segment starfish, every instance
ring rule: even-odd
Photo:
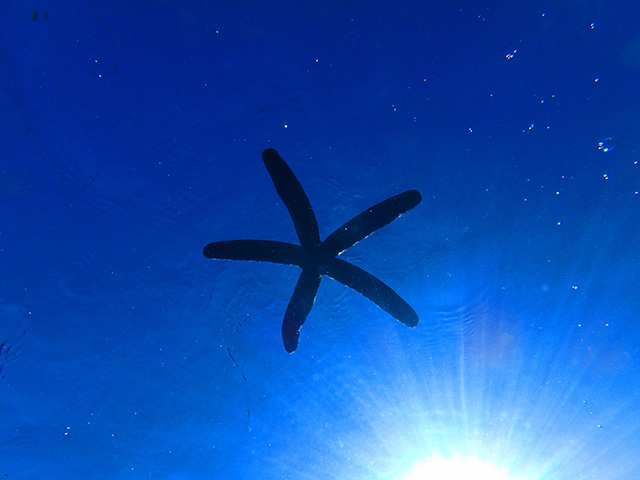
[[[285,313],[282,328],[282,334],[285,350],[291,354],[298,346],[300,331],[313,305],[323,275],[327,275],[362,294],[399,321],[410,327],[415,327],[419,321],[418,315],[395,291],[373,275],[337,257],[347,249],[418,205],[422,198],[418,190],[410,190],[387,199],[367,209],[337,229],[324,240],[320,241],[319,226],[309,200],[297,178],[284,160],[275,149],[263,150],[262,158],[278,194],[286,206],[293,221],[300,245],[285,242],[265,240],[237,240],[213,242],[204,247],[203,253],[206,258],[269,262],[299,266],[302,270]]]

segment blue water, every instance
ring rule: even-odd
[[[640,82],[640,6],[630,1],[476,2],[390,2],[359,0],[319,2],[27,2],[0,1],[0,477],[11,479],[299,479],[402,480],[413,466],[429,458],[467,456],[498,464],[520,480],[640,479],[640,295]],[[341,255],[394,288],[420,315],[420,325],[410,330],[357,293],[325,277],[294,354],[285,353],[280,334],[282,318],[300,270],[293,266],[204,259],[201,249],[211,241],[251,238],[297,242],[293,224],[259,156],[265,148],[276,148],[296,174],[314,206],[322,237],[371,205],[411,188],[422,192],[422,204]]]

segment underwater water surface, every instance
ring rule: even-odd
[[[391,2],[356,0],[341,2],[0,2],[0,477],[11,479],[303,479],[397,480],[469,478],[463,464],[496,480],[626,480],[640,477],[640,295],[640,115],[640,38],[634,20],[640,13],[634,2]],[[297,265],[206,259],[202,249],[210,243],[246,239],[299,244],[300,235],[260,153],[274,148],[291,168],[313,207],[321,240],[377,203],[415,189],[402,215],[337,256],[391,287],[420,318],[412,329],[353,289],[324,275],[293,354],[286,351],[280,329],[301,271]],[[327,267],[328,260],[309,247],[299,264]]]

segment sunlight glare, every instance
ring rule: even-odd
[[[478,480],[517,480],[508,475],[507,471],[499,469],[474,457],[466,457],[458,456],[448,459],[439,456],[435,456],[417,465],[401,480],[467,480],[471,478]]]

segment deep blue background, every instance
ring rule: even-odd
[[[10,479],[400,479],[414,464],[434,455],[469,455],[500,464],[519,479],[640,479],[640,294],[640,9],[634,1],[477,2],[287,1],[265,2],[30,2],[0,0],[0,474]],[[298,176],[314,206],[323,236],[368,206],[413,187],[423,192],[420,206],[342,255],[394,287],[420,313],[419,327],[409,330],[353,291],[325,278],[294,355],[282,348],[280,324],[298,274],[297,267],[204,259],[201,248],[210,241],[244,238],[296,241],[292,223],[259,157],[262,149],[276,148]],[[597,145],[612,136],[616,148],[605,153]]]

